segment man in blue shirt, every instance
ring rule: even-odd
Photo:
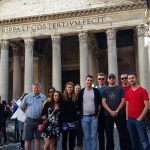
[[[41,93],[40,94],[41,88],[41,87],[39,83],[37,83],[32,85],[32,92],[25,96],[25,97],[22,102],[20,106],[21,110],[25,112],[26,114],[26,119],[24,123],[24,131],[25,149],[27,150],[31,150],[31,143],[34,138],[34,133],[35,135],[35,150],[40,150],[40,132],[38,131],[38,127],[40,119],[43,106],[43,104],[46,98],[46,96]]]
[[[98,132],[99,146],[99,150],[105,150],[105,134],[104,136],[105,128],[105,121],[104,114],[104,110],[103,106],[101,106],[100,111],[100,113],[98,119]],[[98,85],[98,89],[100,93],[100,95],[103,95],[104,90],[107,88],[106,83],[105,85],[106,81],[106,75],[103,73],[98,73],[97,76]]]

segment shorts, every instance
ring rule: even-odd
[[[25,122],[24,123],[24,140],[27,141],[25,140],[29,141],[27,140],[33,140],[35,138],[40,139],[41,135],[41,133],[42,132],[38,131],[39,120],[37,119],[38,120],[34,119],[26,118]]]

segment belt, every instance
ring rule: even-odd
[[[38,117],[38,119],[26,117],[26,118],[30,120],[39,121],[40,119]]]
[[[91,117],[95,117],[97,115],[93,114],[88,114],[90,115],[83,115],[86,116]]]

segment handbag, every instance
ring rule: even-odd
[[[62,129],[63,131],[72,130],[76,130],[78,127],[79,126],[78,121],[75,121],[71,122],[63,122],[62,125]]]
[[[40,125],[39,123],[38,130],[41,131],[42,131],[46,128],[47,120],[51,118],[54,113],[56,109],[54,109],[52,113],[48,116],[48,119],[44,119]]]

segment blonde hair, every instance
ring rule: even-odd
[[[76,102],[77,99],[74,91],[74,86],[73,82],[67,82],[65,88],[64,93],[63,91],[63,96],[66,101],[68,98],[67,86],[70,85],[73,87],[73,91],[71,93],[71,97],[73,102]]]

